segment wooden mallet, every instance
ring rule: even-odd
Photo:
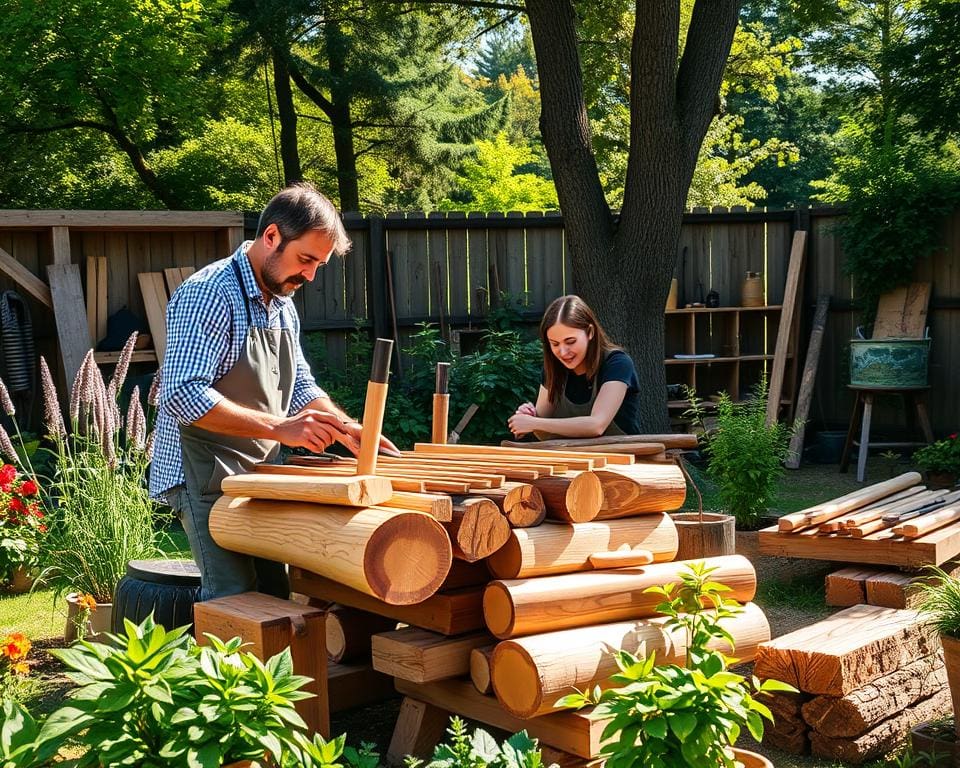
[[[433,396],[432,431],[432,442],[436,444],[447,444],[449,401],[449,395],[448,388],[450,363],[438,362],[436,366],[436,377],[435,392]]]
[[[356,471],[357,475],[371,475],[375,474],[388,388],[389,369],[393,344],[393,340],[378,338],[375,344],[363,415],[361,438]]]

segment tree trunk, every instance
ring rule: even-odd
[[[345,65],[348,44],[337,23],[331,19],[325,26],[326,47],[331,79],[331,108],[328,113],[332,126],[335,153],[337,164],[337,178],[340,203],[341,212],[359,212],[359,197],[358,178],[351,112],[351,89],[350,80]]]
[[[284,52],[275,48],[272,52],[274,87],[277,103],[277,109],[280,122],[280,152],[283,164],[284,180],[287,185],[302,180],[303,176],[299,155],[297,136],[297,118],[290,81],[290,77]]]

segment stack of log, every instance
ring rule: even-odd
[[[799,754],[809,752],[823,757],[859,764],[889,752],[906,736],[912,726],[950,712],[951,700],[936,632],[915,611],[860,605],[843,610],[816,624],[761,644],[756,655],[755,673],[760,679],[779,679],[799,689],[799,694],[776,694],[768,704],[776,721],[767,727],[763,741],[781,750]]]
[[[918,608],[924,597],[919,585],[931,579],[930,575],[921,569],[907,572],[860,566],[841,568],[825,577],[826,605],[846,607],[859,604],[866,604],[891,608]],[[960,577],[960,563],[952,561],[941,566],[945,573],[955,578]]]
[[[378,458],[374,476],[355,476],[355,463],[314,458],[281,467],[262,466],[253,474],[229,478],[211,514],[211,534],[225,548],[290,563],[293,590],[331,605],[327,642],[336,662],[363,662],[371,653],[374,670],[394,676],[398,690],[407,696],[391,752],[416,754],[416,745],[409,742],[430,705],[446,718],[449,711],[506,729],[527,729],[551,747],[586,758],[597,757],[603,725],[584,712],[556,712],[554,703],[573,689],[602,684],[615,670],[610,652],[620,648],[643,654],[654,652],[664,663],[684,661],[686,640],[654,616],[657,597],[642,593],[647,587],[676,581],[685,564],[673,562],[678,544],[676,527],[667,513],[683,505],[686,483],[676,464],[638,464],[631,454],[526,448],[423,444],[395,459]],[[732,597],[749,605],[726,626],[736,641],[736,657],[750,660],[760,642],[770,637],[763,612],[751,603],[757,582],[751,564],[740,556],[711,559],[717,570],[711,577],[733,587]]]
[[[921,478],[917,472],[908,472],[890,480],[868,486],[846,495],[780,518],[778,525],[762,530],[759,536],[760,553],[772,555],[910,567],[944,563],[960,554],[960,490],[930,490],[920,484]]]

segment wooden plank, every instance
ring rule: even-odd
[[[36,299],[49,308],[53,308],[50,288],[39,278],[31,272],[6,251],[0,248],[0,270]]]
[[[868,604],[891,608],[904,609],[913,609],[917,608],[922,599],[922,593],[914,587],[916,583],[923,580],[915,575],[893,571],[880,571],[867,578],[864,583],[866,601]]]
[[[817,302],[809,344],[801,380],[794,421],[794,432],[791,438],[789,450],[785,464],[786,468],[795,469],[799,468],[801,462],[806,424],[812,399],[830,301],[830,296],[819,296]]]
[[[157,272],[139,273],[138,279],[143,297],[145,310],[158,360],[162,363],[165,354],[166,338],[166,321],[165,316],[167,300],[167,296],[163,273]]]
[[[879,296],[876,316],[871,337],[875,339],[888,338],[922,338],[927,324],[927,315],[931,291],[931,284],[927,282],[915,282],[907,286],[901,287]]]
[[[532,448],[543,450],[564,450],[569,449],[581,451],[586,447],[590,448],[630,443],[659,444],[669,448],[697,449],[698,445],[698,439],[696,435],[690,434],[669,433],[659,434],[625,435],[578,439],[558,439],[528,443],[524,443],[516,441],[501,441],[501,447]]]
[[[193,267],[173,267],[163,269],[164,276],[166,282],[168,295],[172,296],[175,291],[195,270]]]
[[[372,636],[372,656],[374,669],[397,678],[422,683],[468,675],[470,671],[470,654],[473,649],[488,645],[493,639],[484,631],[456,637],[450,637],[414,627],[378,633]]]
[[[85,315],[84,301],[79,269],[77,264],[50,264],[47,268],[58,338],[65,380],[68,387],[72,384],[86,354],[90,348],[90,337]]]
[[[803,692],[833,696],[843,696],[889,673],[905,666],[915,659],[935,654],[940,644],[936,632],[916,611],[890,609],[866,605],[857,605],[841,611],[819,622],[761,644],[757,652],[754,673],[761,679],[774,679],[789,683]]]
[[[86,276],[87,280],[86,303],[88,326],[90,334],[91,344],[94,348],[106,336],[108,308],[107,303],[107,261],[106,257],[91,256],[86,258]]]
[[[481,630],[484,626],[482,603],[482,587],[474,587],[435,594],[426,600],[416,604],[404,606],[391,605],[339,583],[297,567],[290,567],[291,589],[302,594],[357,608],[402,622],[446,635],[456,635]]]
[[[781,313],[781,317],[769,386],[766,421],[769,426],[777,421],[781,395],[783,390],[786,364],[793,324],[798,307],[799,289],[803,269],[807,235],[806,230],[800,230],[794,233],[787,279]]]
[[[30,228],[65,227],[85,229],[208,229],[233,226],[243,228],[243,214],[232,212],[150,211],[129,211],[63,210],[0,210],[0,228]]]
[[[608,721],[591,718],[592,710],[566,711],[526,720],[509,715],[499,704],[495,698],[478,693],[469,680],[452,679],[420,684],[398,679],[395,686],[400,693],[470,719],[513,733],[524,730],[543,743],[564,751],[586,758],[598,757],[601,746],[601,735]]]
[[[846,607],[867,603],[865,585],[867,578],[882,573],[878,569],[850,567],[828,574],[825,579],[826,605]]]
[[[382,504],[392,498],[393,491],[388,478],[366,475],[354,475],[342,478],[334,477],[314,477],[259,472],[255,473],[230,475],[222,481],[222,491],[227,494],[261,499],[298,500],[326,504],[362,507]]]
[[[484,229],[472,228],[467,233],[468,254],[467,259],[468,276],[467,288],[469,307],[469,315],[471,319],[480,319],[485,317],[489,308],[490,296],[488,261],[488,231]],[[486,219],[486,214],[482,212],[468,212],[468,220]]]
[[[411,757],[425,760],[430,758],[436,746],[444,737],[449,721],[450,713],[446,710],[406,696],[402,702],[397,720],[386,755],[388,765],[397,766],[403,765]]]
[[[70,264],[72,260],[71,256],[70,237],[70,231],[68,227],[64,226],[56,226],[51,228],[53,263],[58,264]]]
[[[95,362],[99,364],[116,364],[119,360],[122,351],[111,351],[107,352],[95,352],[94,355]],[[135,350],[130,359],[130,363],[149,362],[157,362],[157,356],[155,350]]]

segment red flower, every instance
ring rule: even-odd
[[[47,532],[47,526],[43,524],[41,524],[38,528],[39,531],[43,533]]]
[[[38,490],[36,483],[32,480],[25,480],[20,486],[19,493],[24,496],[32,496],[36,494]]]
[[[25,506],[23,502],[18,498],[12,498],[8,503],[8,508],[9,512],[18,514],[25,512]]]
[[[38,505],[35,502],[28,505],[27,510],[28,515],[41,519],[46,515],[40,510]]]
[[[957,439],[958,433],[954,433],[948,436],[951,439]]]

